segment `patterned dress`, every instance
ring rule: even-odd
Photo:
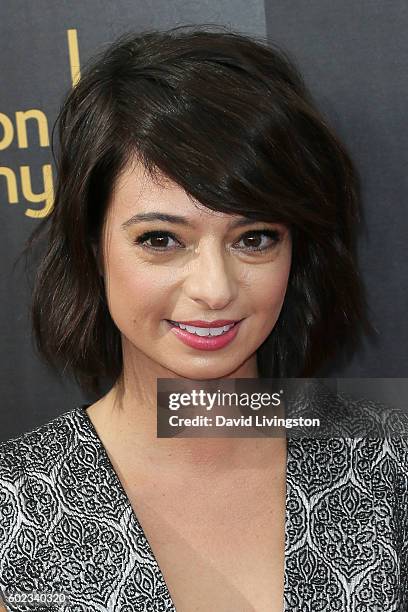
[[[0,593],[15,595],[14,603],[7,609],[20,612],[32,609],[26,600],[16,601],[24,593],[49,593],[49,598],[36,611],[97,612],[163,612],[176,610],[161,571],[118,477],[86,411],[87,405],[81,405],[20,436],[0,444]],[[348,437],[312,438],[287,438],[287,467],[284,612],[408,612],[408,440],[403,437]],[[372,411],[372,405],[331,398],[343,415],[366,415]],[[316,404],[321,408],[328,397],[319,396]],[[237,610],[208,610],[212,612],[241,612]],[[58,594],[67,596],[64,604]]]

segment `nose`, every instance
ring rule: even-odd
[[[196,251],[196,256],[190,260],[188,273],[184,283],[184,288],[186,293],[189,298],[195,301],[200,302],[203,307],[215,310],[220,310],[224,309],[236,298],[238,291],[238,282],[236,278],[233,266],[234,262],[228,259],[228,255],[212,244],[207,244]]]

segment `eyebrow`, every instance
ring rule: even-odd
[[[125,229],[132,225],[146,221],[160,221],[172,223],[184,226],[192,227],[194,225],[185,217],[166,213],[154,212],[147,212],[145,213],[138,213],[134,215],[128,220],[121,224],[121,228]],[[241,217],[233,222],[230,226],[230,228],[240,227],[250,225],[258,222],[261,220],[252,219],[245,217]]]

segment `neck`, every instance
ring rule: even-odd
[[[201,478],[225,474],[237,469],[266,469],[271,467],[286,450],[285,439],[278,438],[157,438],[157,409],[156,400],[157,378],[180,378],[180,382],[184,379],[166,370],[160,371],[151,367],[142,367],[139,359],[136,367],[125,367],[122,377],[109,393],[87,410],[105,446],[109,449],[114,449],[113,454],[121,453],[121,459],[126,465],[143,466],[144,470],[160,470],[161,474],[168,473],[170,478],[173,474],[196,475]],[[224,378],[258,378],[255,359],[246,368],[232,373]]]

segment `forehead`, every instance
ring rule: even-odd
[[[233,215],[210,209],[191,196],[181,187],[162,174],[152,177],[146,168],[139,162],[133,161],[126,166],[118,178],[114,187],[108,211],[108,216],[122,223],[132,216],[138,213],[161,212],[184,216],[197,223],[210,221],[219,224],[229,223],[232,218],[241,218],[241,214]]]

